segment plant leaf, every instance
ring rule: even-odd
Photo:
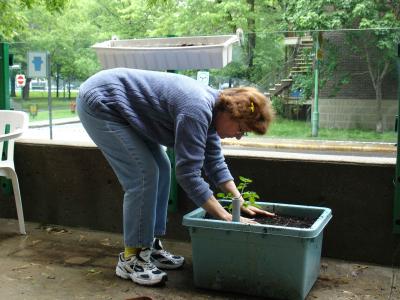
[[[246,183],[250,183],[253,181],[251,179],[241,176],[239,176],[239,180],[242,182]]]

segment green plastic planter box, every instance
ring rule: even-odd
[[[182,224],[189,228],[192,244],[194,282],[197,287],[248,294],[279,299],[305,299],[316,280],[319,274],[323,230],[332,216],[330,208],[271,203],[262,203],[257,203],[264,209],[279,214],[303,217],[318,218],[311,227],[305,229],[299,228],[257,224],[253,225],[209,219],[204,219],[205,212],[201,207],[184,216]],[[225,207],[230,201],[222,201]]]

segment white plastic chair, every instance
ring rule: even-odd
[[[25,227],[19,184],[17,175],[15,171],[14,160],[14,140],[22,135],[27,128],[29,119],[27,114],[19,111],[5,110],[0,110],[0,175],[11,179],[12,183],[18,218],[20,234],[26,234]],[[7,147],[4,147],[6,140],[7,142]],[[4,151],[5,155],[1,155]],[[7,129],[8,133],[5,133]]]

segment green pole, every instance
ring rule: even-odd
[[[168,207],[168,211],[172,212],[176,212],[178,207],[178,185],[176,177],[175,162],[175,153],[173,148],[167,148],[167,154],[169,158],[171,166],[171,175],[170,190]],[[167,72],[173,73],[177,72],[174,70],[167,70]],[[167,36],[170,37],[174,37],[172,34],[171,36]]]
[[[46,62],[47,68],[47,74],[48,86],[48,102],[49,120],[50,138],[51,141],[53,138],[52,111],[52,107],[51,88],[51,68],[50,64],[51,62],[50,57],[50,53],[48,52],[47,51],[46,56],[47,64]]]
[[[319,71],[320,49],[320,42],[322,38],[322,34],[321,32],[316,35],[317,37],[315,40],[315,55],[316,61],[315,59],[314,78],[314,110],[312,114],[312,134],[313,138],[318,136],[319,122],[319,86],[318,87],[319,79]]]
[[[0,110],[9,110],[10,108],[9,80],[9,45],[6,43],[0,43]],[[5,177],[0,177],[0,187],[3,193],[8,196],[12,194],[12,188],[11,181]],[[0,160],[6,159],[5,155],[8,144],[7,142],[4,142],[3,147],[0,151]],[[7,125],[4,133],[8,133],[10,129],[8,125]],[[4,128],[0,129],[4,131]]]
[[[0,43],[0,109],[5,110],[9,110],[10,108],[9,82],[9,47],[8,43]]]
[[[396,174],[394,182],[395,186],[395,195],[393,211],[393,233],[400,234],[400,154],[399,150],[400,134],[399,126],[400,104],[400,77],[398,80],[398,114],[396,117],[397,144],[397,149],[396,170]],[[399,76],[400,74],[400,43],[398,46],[397,65],[397,70]]]
[[[175,154],[173,149],[171,148],[167,148],[167,154],[169,158],[171,166],[171,177],[170,190],[169,199],[168,210],[171,212],[175,212],[177,211],[178,201],[178,185],[176,177],[175,166]]]

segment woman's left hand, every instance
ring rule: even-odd
[[[249,216],[253,216],[253,217],[257,215],[265,216],[270,217],[274,217],[275,215],[275,213],[272,213],[258,208],[254,206],[248,205],[250,206],[244,207],[246,206],[241,206],[241,211]]]

